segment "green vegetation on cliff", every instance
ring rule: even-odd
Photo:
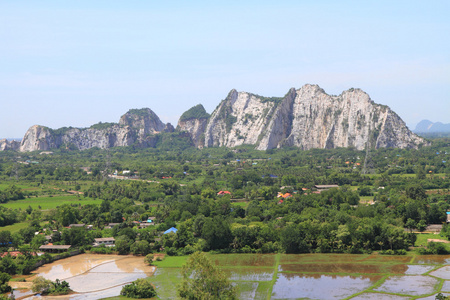
[[[210,117],[210,116],[206,111],[203,106],[204,105],[199,104],[191,108],[182,114],[180,118],[180,121],[185,121],[193,119],[206,119]]]
[[[143,108],[139,109],[130,109],[127,113],[127,115],[135,115],[139,116],[144,117],[149,115],[149,109],[147,108]]]
[[[118,123],[110,122],[100,122],[98,123],[93,125],[88,128],[94,129],[101,130],[102,130],[110,128],[117,124]]]

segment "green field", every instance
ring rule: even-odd
[[[93,204],[99,205],[103,200],[82,197],[84,196],[79,197],[75,195],[67,195],[65,196],[57,196],[49,197],[51,196],[38,197],[34,197],[21,200],[10,201],[1,205],[7,208],[18,209],[26,209],[29,205],[34,209],[39,209],[44,210],[53,209],[64,204],[78,204],[82,205]]]
[[[19,188],[25,190],[35,190],[39,188],[35,186],[37,185],[36,184],[32,185],[30,185],[22,183],[6,182],[8,183],[0,183],[0,191],[2,191],[11,186],[14,185]]]
[[[14,223],[16,224],[0,227],[0,231],[10,231],[12,233],[18,232],[21,229],[25,228],[29,226],[29,223],[27,222],[22,222],[18,223]]]
[[[420,233],[416,234],[417,238],[414,246],[417,247],[421,247],[426,246],[428,242],[427,240],[430,239],[436,239],[448,241],[446,237],[439,235],[441,234],[427,233]],[[442,243],[443,246],[444,244],[445,249],[450,252],[450,243]]]

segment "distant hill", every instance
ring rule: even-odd
[[[436,122],[434,123],[428,120],[423,120],[417,124],[415,129],[414,132],[419,133],[450,133],[450,124],[444,124],[440,122]]]

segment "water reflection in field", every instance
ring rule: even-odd
[[[403,273],[406,275],[421,275],[430,271],[435,268],[435,266],[425,265],[407,265],[407,270]]]
[[[210,256],[211,260],[222,269],[239,291],[239,299],[339,299],[372,300],[376,299],[401,300],[426,296],[429,300],[440,291],[450,293],[450,256],[390,256],[370,254],[355,255],[339,254],[302,254],[298,255],[274,254],[263,255],[259,254],[219,254]],[[150,276],[160,299],[177,299],[176,288],[181,279],[181,261],[173,257],[173,262],[166,264],[171,267],[159,267],[154,275],[155,268],[144,265],[142,257],[107,255],[80,255],[47,265],[37,270],[41,276],[52,279],[67,280],[77,294],[56,298],[49,297],[45,299],[96,299],[117,296],[123,285],[136,279]],[[438,290],[442,281],[438,278],[444,279],[442,288]],[[170,256],[165,259],[171,260]]]
[[[362,291],[373,285],[377,281],[382,277],[380,276],[342,276],[330,275],[290,274],[280,273],[273,287],[272,299],[296,299],[300,298],[311,299],[343,299]]]
[[[222,270],[227,276],[230,280],[235,281],[268,281],[272,280],[273,276],[274,270],[273,268],[250,268],[252,269],[247,268],[243,269],[239,268],[223,268]]]
[[[436,291],[435,288],[439,282],[438,280],[432,277],[426,276],[412,276],[391,276],[378,288],[374,290],[376,291],[417,296],[421,295],[430,294]]]
[[[420,255],[415,258],[414,263],[419,264],[450,264],[450,257],[447,255]]]
[[[392,273],[403,274],[409,268],[403,264],[390,265],[386,264],[380,264],[376,265],[374,264],[352,263],[341,263],[329,264],[325,263],[317,264],[310,263],[312,264],[283,264],[279,266],[279,271],[284,272],[306,272],[329,273],[362,273],[367,274],[388,273]]]
[[[211,255],[210,258],[216,265],[223,266],[239,266],[260,267],[271,267],[275,265],[275,255],[271,254],[226,254],[224,255]]]
[[[300,255],[296,254],[285,254],[281,255],[280,264],[305,263],[364,263],[368,264],[381,263],[404,264],[409,262],[412,258],[408,256],[394,256],[371,254],[302,254]]]

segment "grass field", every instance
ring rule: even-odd
[[[82,197],[84,196],[79,197],[75,195],[56,196],[50,197],[51,196],[37,197],[27,198],[22,200],[10,201],[1,205],[7,208],[18,209],[26,209],[29,205],[34,209],[39,209],[44,210],[53,209],[64,204],[78,204],[82,205],[93,204],[100,205],[103,200]]]
[[[238,206],[244,209],[246,209],[249,204],[249,202],[245,201],[247,202],[232,202],[233,207],[234,206]]]
[[[30,185],[22,183],[8,182],[6,183],[0,183],[0,191],[2,191],[11,186],[14,185],[19,188],[25,190],[34,190],[38,189],[38,187],[34,185]]]
[[[417,236],[417,238],[415,244],[416,247],[425,246],[426,246],[428,242],[426,241],[429,239],[438,239],[447,241],[447,238],[439,234],[427,233],[419,233],[415,235]],[[450,243],[442,243],[446,249],[446,250],[450,252]]]
[[[29,222],[22,222],[18,223],[14,223],[16,224],[0,227],[0,231],[9,231],[12,233],[18,232],[21,229],[25,228],[29,226]],[[45,222],[40,222],[41,226],[42,226],[49,222],[47,221],[43,221]]]
[[[22,222],[18,223],[14,223],[16,224],[0,227],[0,231],[10,231],[12,233],[18,232],[21,229],[28,227],[29,223],[27,222]]]

